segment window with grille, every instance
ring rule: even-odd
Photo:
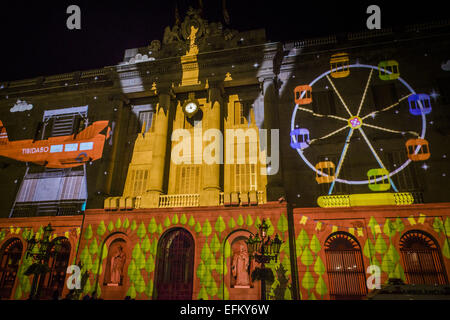
[[[323,91],[321,92],[312,92],[312,108],[314,113],[322,114],[327,115],[336,115],[336,107],[334,99],[333,92],[331,91]]]
[[[350,188],[348,184],[344,183],[335,183],[333,189],[332,194],[350,194]],[[337,169],[337,167],[340,159],[340,155],[323,155],[318,157],[317,163],[321,162],[330,161],[334,163]],[[318,184],[321,196],[328,194],[331,184],[332,183],[322,183]],[[340,167],[339,178],[342,179],[349,179],[349,166],[344,166]]]
[[[360,246],[356,239],[350,234],[343,232],[337,232],[329,236],[325,243],[325,251],[327,267],[327,271],[329,282],[329,291],[332,299],[360,299],[367,295],[365,272],[364,264]]]
[[[146,192],[147,183],[149,175],[149,170],[132,170],[131,175],[131,184],[132,188],[131,193],[135,196],[141,195]]]
[[[375,85],[372,86],[372,90],[375,107],[376,110],[381,110],[397,102],[398,100],[397,92],[394,84],[392,83],[385,83],[387,84]]]
[[[189,166],[177,166],[176,173],[176,183],[175,194],[194,194],[199,193],[200,185],[200,166],[191,165]]]
[[[156,269],[155,280],[156,278],[157,299],[162,300],[192,300],[194,261],[194,241],[190,233],[183,229],[179,228],[168,232],[163,237],[159,244],[158,248]]]
[[[142,111],[140,112],[139,113],[139,122],[140,126],[139,129],[142,130],[143,125],[144,127],[144,132],[148,132],[151,129],[152,125],[153,118],[154,112],[152,111]]]
[[[391,177],[396,187],[401,191],[420,191],[415,165],[412,161],[411,163],[402,170],[396,174]],[[404,150],[400,151],[387,152],[385,153],[386,161],[389,171],[391,172],[399,168],[408,158],[407,157]]]
[[[0,297],[5,299],[9,299],[11,295],[13,289],[17,274],[20,260],[22,255],[23,246],[21,240],[16,238],[12,238],[4,244],[0,253],[1,254],[0,267]]]
[[[428,234],[422,231],[416,230],[412,230],[405,233],[400,240],[400,249],[403,262],[405,276],[408,284],[432,284],[441,285],[448,284],[447,276],[441,255],[439,247],[435,240]]]
[[[232,166],[232,177],[231,175],[232,180],[233,192],[240,192],[257,191],[257,183],[256,164],[236,164]]]
[[[234,124],[237,125],[242,125],[247,124],[249,123],[250,115],[250,102],[246,101],[235,101],[234,104]]]

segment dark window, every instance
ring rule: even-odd
[[[325,243],[325,250],[327,267],[327,271],[329,282],[329,291],[332,299],[360,299],[367,295],[366,285],[365,270],[360,246],[354,237],[347,233],[343,232],[337,232],[329,236]]]
[[[250,107],[251,103],[248,101],[235,101],[234,106],[234,123],[235,125],[239,125],[248,124],[250,121]]]
[[[331,91],[323,91],[321,92],[312,92],[312,104],[313,112],[320,114],[329,115],[336,115],[336,107],[334,99],[333,92]]]
[[[144,124],[145,125],[144,130],[144,132],[148,132],[151,129],[152,125],[153,118],[154,112],[152,111],[142,111],[140,112],[139,113],[139,132],[141,132],[143,128]]]
[[[372,90],[375,107],[376,110],[381,110],[390,106],[398,101],[398,98],[395,86],[393,83],[387,83],[385,84],[372,86]]]
[[[406,279],[408,284],[437,284],[442,285],[448,283],[447,277],[439,247],[432,237],[424,232],[417,230],[412,230],[405,233],[400,240],[400,249],[402,257]]]
[[[0,271],[0,297],[6,299],[10,298],[17,274],[19,264],[22,254],[23,247],[22,243],[19,239],[15,238],[10,240],[4,244],[1,250]]]
[[[406,167],[396,174],[391,177],[392,180],[399,191],[404,192],[408,191],[411,192],[416,192],[421,191],[419,187],[418,179],[416,171],[415,165],[412,161]],[[386,152],[386,164],[388,167],[389,172],[392,172],[399,168],[407,160],[406,151],[394,151],[392,152]]]
[[[156,279],[156,299],[163,300],[192,300],[194,261],[194,241],[190,233],[183,229],[175,229],[165,234],[159,244],[157,256]]]

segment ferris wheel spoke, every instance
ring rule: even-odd
[[[329,195],[331,194],[335,184],[336,179],[338,179],[339,174],[346,155],[347,154],[348,146],[349,148],[351,138],[355,129],[351,128],[350,129],[346,139],[338,164],[335,174],[335,178],[332,182],[328,193]]]
[[[325,115],[316,113],[313,111],[309,109],[303,107],[297,106],[297,109],[303,111],[310,113],[314,116],[316,117],[327,118],[331,118],[346,122],[349,120],[338,116],[332,115]]]
[[[370,72],[365,88],[363,94],[358,110],[357,115],[358,117],[360,113],[366,96],[369,85],[372,75],[374,69],[371,69]]]
[[[399,131],[386,128],[370,124],[363,122],[363,124],[361,125],[366,126],[375,129],[387,132],[399,134],[403,134],[408,133],[417,137],[421,137],[420,136],[417,132],[411,131]]]
[[[370,142],[363,129],[360,126],[359,130],[364,139],[371,151],[378,163],[381,168],[386,169],[386,168]],[[398,191],[393,182],[392,179],[389,178],[390,183],[395,192],[399,192]]]
[[[348,107],[344,101],[342,97],[337,89],[331,79],[327,74],[326,77],[332,86],[335,92],[338,96],[340,100],[350,117],[352,117],[352,115]]]
[[[374,117],[376,114],[387,111],[395,107],[400,104],[400,102],[406,99],[410,96],[412,95],[412,93],[405,96],[400,99],[395,103],[381,110],[372,112],[368,114],[361,118],[363,120],[369,117],[370,116]]]
[[[326,139],[346,129],[349,126],[345,126],[343,127],[338,129],[326,135],[319,138],[311,139],[309,143],[310,146],[314,142]]]

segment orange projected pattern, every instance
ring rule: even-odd
[[[335,178],[335,166],[333,162],[329,161],[322,161],[324,162],[320,162],[315,165],[315,168],[324,175],[320,175],[316,172],[316,179],[317,183],[321,184],[322,183],[331,183]]]
[[[307,85],[301,85],[296,87],[294,91],[295,97],[295,103],[300,105],[309,104],[312,102],[312,90],[311,86]]]
[[[15,141],[9,141],[6,129],[0,120],[0,155],[9,158],[24,162],[30,162],[50,168],[66,168],[79,166],[88,161],[94,161],[102,158],[104,143],[110,134],[109,126],[106,135],[99,133],[108,126],[108,121],[97,121],[92,124],[79,133],[65,136],[51,137],[46,140],[34,141],[30,139]]]
[[[429,159],[431,155],[428,141],[424,139],[416,138],[418,139],[409,139],[406,143],[405,145],[407,150],[408,158],[412,160],[413,161],[421,161]],[[417,151],[417,154],[416,151],[417,147],[419,147]]]

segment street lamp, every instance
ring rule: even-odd
[[[53,229],[50,223],[43,229],[42,239],[36,237],[37,234],[27,239],[27,243],[26,258],[32,257],[33,264],[26,270],[25,275],[33,275],[33,281],[31,289],[29,299],[39,299],[39,293],[38,282],[41,276],[49,272],[48,262],[51,255],[55,255],[59,251],[60,247],[58,241],[55,245],[55,250],[51,251],[51,243],[50,239],[51,233],[56,229]]]
[[[261,280],[261,294],[262,300],[266,300],[266,280],[273,280],[273,274],[271,270],[265,268],[265,264],[273,260],[277,262],[281,246],[283,242],[279,237],[277,233],[272,240],[267,234],[269,227],[264,218],[261,224],[256,227],[260,230],[255,236],[251,235],[246,241],[247,246],[250,259],[254,258],[256,262],[261,264],[261,268],[256,268],[252,275],[253,280]]]

